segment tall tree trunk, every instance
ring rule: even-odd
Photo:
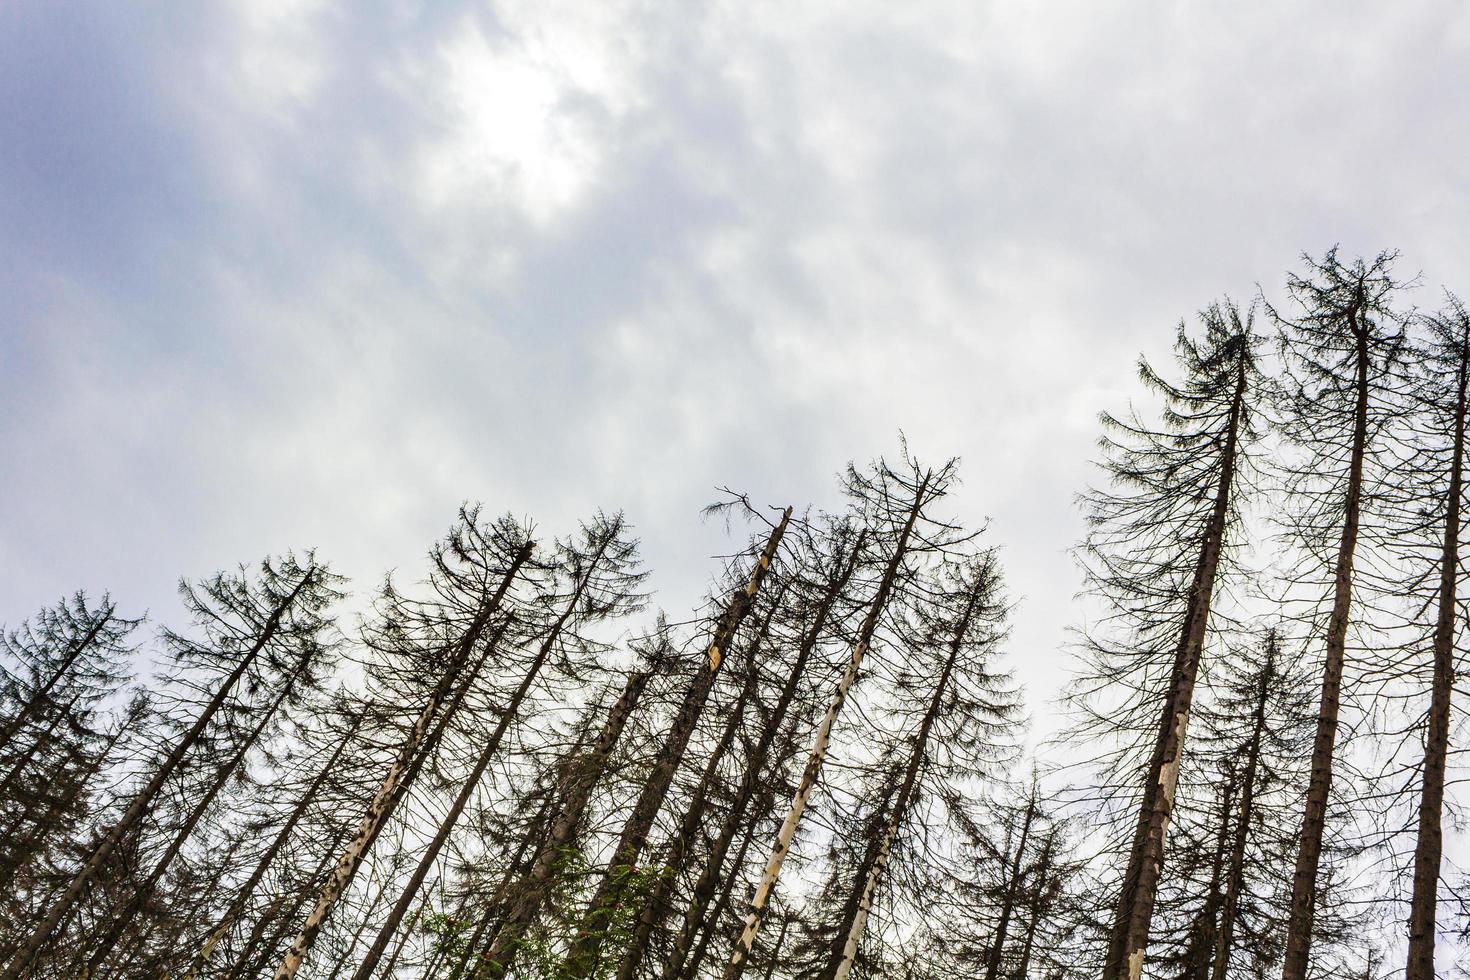
[[[134,888],[132,895],[113,919],[88,961],[87,970],[91,975],[105,962],[127,927],[142,908],[171,864],[177,857],[216,798],[245,760],[277,712],[294,690],[295,686],[310,665],[309,658],[303,658],[292,675],[288,677],[270,705],[263,711],[255,726],[242,741],[226,764],[220,767],[203,796],[192,804],[190,811],[165,850],[145,879]]]
[[[202,738],[204,733],[239,681],[253,664],[263,648],[273,639],[285,614],[317,572],[311,567],[278,607],[271,613],[259,635],[234,669],[218,687],[211,699],[185,735],[177,743],[131,802],[117,822],[112,824],[58,899],[53,903],[45,917],[0,974],[0,980],[19,980],[31,970],[37,957],[56,929],[69,916],[81,897],[105,866],[121,841],[132,833],[152,805],[164,785],[177,769],[186,755]]]
[[[250,876],[236,891],[235,897],[215,928],[200,946],[182,980],[196,980],[207,964],[217,946],[242,913],[277,856],[285,846],[302,818],[313,804],[321,788],[333,772],[342,755],[354,739],[366,717],[365,712],[358,712],[354,717],[324,765],[319,769],[266,850],[258,860]]]
[[[505,904],[510,888],[517,877],[530,872],[530,864],[550,831],[550,822],[558,811],[559,799],[553,794],[548,794],[518,843],[517,851],[507,864],[469,940],[463,945],[450,976],[450,980],[461,980],[473,955],[484,948],[494,937],[490,931],[497,918],[502,920],[506,911]]]
[[[607,539],[590,562],[569,600],[541,643],[521,682],[502,711],[496,725],[425,850],[393,908],[374,939],[354,976],[354,980],[370,980],[374,970],[463,812],[498,752],[505,733],[515,721],[518,713],[568,621],[576,612],[586,588],[603,556],[608,543]]]
[[[454,660],[432,692],[362,819],[356,834],[338,861],[275,975],[275,980],[290,980],[295,976],[327,920],[385,822],[399,794],[400,784],[418,754],[418,750],[454,686],[482,632],[499,607],[514,578],[530,556],[532,545],[528,540],[519,550],[492,597],[482,607],[461,641]]]
[[[559,794],[564,802],[547,838],[539,849],[532,869],[514,890],[509,912],[475,974],[498,980],[506,974],[519,951],[524,936],[539,915],[565,850],[575,837],[595,786],[605,771],[609,757],[652,674],[650,669],[631,674],[610,710],[601,732],[586,757],[571,759],[563,778],[564,788]]]
[[[1204,903],[1197,921],[1197,941],[1191,953],[1190,973],[1197,980],[1210,980],[1212,964],[1218,944],[1220,915],[1223,898],[1222,892],[1227,846],[1230,841],[1234,812],[1235,779],[1232,772],[1225,781],[1222,791],[1219,824],[1211,866],[1211,873]]]
[[[971,590],[966,607],[949,646],[948,655],[914,740],[909,761],[890,811],[876,854],[858,870],[863,882],[855,914],[843,922],[847,926],[845,940],[839,957],[829,969],[828,980],[846,980],[855,962],[879,883],[888,861],[894,841],[905,817],[916,787],[919,772],[927,752],[927,743],[961,651],[965,635],[977,606],[985,583],[980,582]]]
[[[812,791],[820,774],[829,746],[832,729],[858,673],[880,617],[891,593],[902,561],[907,554],[910,537],[923,505],[932,475],[926,473],[915,494],[914,501],[870,608],[862,624],[848,664],[822,721],[787,815],[779,831],[771,854],[748,907],[745,922],[723,974],[724,980],[738,980],[746,965],[781,870]]]
[[[1036,866],[1036,882],[1034,886],[1029,918],[1023,941],[1019,964],[1014,976],[1015,980],[1027,980],[1034,948],[1035,937],[1040,923],[1048,914],[1050,905],[1049,882],[1051,871],[1051,861],[1057,832],[1053,830],[1048,836],[1044,844]]]
[[[1434,980],[1434,955],[1438,885],[1442,853],[1442,814],[1452,692],[1455,677],[1454,650],[1458,550],[1467,393],[1467,350],[1470,346],[1470,336],[1462,336],[1456,391],[1454,437],[1440,570],[1438,615],[1433,639],[1434,671],[1428,730],[1426,737],[1409,928],[1409,946],[1406,980]]]
[[[730,873],[724,876],[722,884],[716,876],[719,891],[707,913],[701,910],[700,917],[692,922],[686,917],[686,927],[691,928],[690,937],[699,940],[688,953],[677,973],[679,980],[696,980],[713,941],[719,933],[721,923],[732,904],[734,890],[749,850],[755,839],[762,817],[769,812],[776,797],[774,785],[768,785],[753,799],[748,811],[752,817],[746,823],[740,844],[730,862]],[[780,771],[794,756],[793,751],[773,768],[773,774]],[[670,980],[675,974],[666,968],[663,980]]]
[[[1205,639],[1219,561],[1222,554],[1236,467],[1236,456],[1246,394],[1248,357],[1241,353],[1212,511],[1205,532],[1188,596],[1186,616],[1177,645],[1170,689],[1163,705],[1156,742],[1145,777],[1144,791],[1102,980],[1139,980],[1164,858],[1165,839],[1171,815],[1190,711]]]
[[[825,630],[835,603],[845,589],[858,563],[867,535],[863,530],[824,593],[809,627],[803,635],[786,681],[754,747],[749,754],[741,782],[716,836],[705,864],[693,887],[690,905],[662,973],[662,980],[670,980],[679,975],[718,888],[721,871],[729,849],[757,792],[768,799],[771,795],[762,776],[772,745],[782,729],[812,654]],[[739,869],[745,850],[743,846],[733,868]]]
[[[727,716],[726,723],[715,746],[707,758],[705,767],[663,856],[657,864],[659,875],[644,903],[617,975],[617,980],[633,980],[642,964],[655,930],[668,911],[667,903],[696,833],[704,820],[720,765],[743,724],[747,707],[755,692],[759,677],[758,656],[779,599],[765,618],[756,637],[750,644],[745,657],[747,671],[741,694]]]
[[[1368,436],[1369,364],[1368,327],[1356,304],[1349,314],[1357,344],[1355,363],[1356,395],[1343,526],[1334,569],[1333,601],[1326,634],[1326,650],[1320,702],[1311,760],[1311,771],[1293,880],[1283,966],[1283,980],[1305,980],[1309,964],[1318,874],[1332,774],[1332,766],[1339,720],[1341,687],[1352,595],[1355,550],[1359,534],[1363,468]]]
[[[1246,762],[1241,788],[1241,799],[1226,877],[1225,893],[1216,944],[1212,980],[1226,980],[1233,945],[1234,929],[1238,914],[1240,895],[1244,887],[1246,854],[1254,806],[1258,771],[1265,731],[1266,711],[1277,654],[1277,640],[1273,631],[1268,638],[1266,663],[1260,675],[1251,734],[1246,746]]]
[[[1037,803],[1037,791],[1034,786],[1024,815],[1016,851],[1012,859],[1003,897],[1001,910],[992,944],[987,956],[985,980],[996,980],[999,974],[1010,921],[1013,916],[1023,874],[1023,863],[1032,823],[1036,815]]]
[[[639,859],[715,681],[727,651],[752,608],[790,520],[792,508],[788,507],[771,533],[743,591],[736,594],[718,620],[706,656],[689,688],[666,740],[624,826],[609,863],[584,914],[577,937],[567,955],[564,972],[568,978],[588,978],[597,966],[609,919],[628,872]]]

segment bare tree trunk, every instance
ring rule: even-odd
[[[1438,885],[1442,854],[1442,815],[1447,751],[1449,738],[1451,699],[1455,677],[1454,646],[1461,499],[1467,393],[1466,351],[1462,349],[1458,367],[1453,448],[1440,571],[1438,615],[1433,640],[1434,672],[1428,730],[1426,737],[1409,928],[1409,944],[1406,980],[1435,980],[1434,955]],[[1470,345],[1470,337],[1462,337],[1462,344]]]
[[[625,874],[638,860],[717,677],[726,653],[752,608],[790,520],[792,508],[788,507],[771,533],[743,591],[736,594],[717,622],[707,655],[685,697],[664,744],[621,833],[611,859],[584,914],[577,937],[566,957],[565,973],[568,978],[586,978],[595,970],[606,933],[606,921],[616,901]]]
[[[688,850],[704,818],[719,767],[744,721],[746,709],[755,692],[759,676],[757,658],[774,613],[774,609],[765,618],[745,657],[747,672],[740,696],[728,716],[718,741],[708,757],[704,769],[659,866],[660,874],[644,904],[617,975],[617,980],[634,980],[645,957],[655,929],[667,912],[667,902],[678,875],[683,868]]]
[[[42,921],[0,974],[0,980],[20,980],[34,965],[37,956],[106,864],[122,840],[130,834],[149,810],[164,784],[177,769],[185,756],[202,738],[206,730],[236,685],[277,632],[282,618],[315,574],[317,569],[311,567],[267,620],[259,635],[235,668],[221,684],[189,730],[157,768],[143,788],[132,800],[120,819],[111,826]]]
[[[996,980],[1001,966],[1003,950],[1021,882],[1023,863],[1031,827],[1037,808],[1036,789],[1034,785],[1023,820],[1016,851],[1011,863],[998,922],[986,963],[985,980]]]
[[[1162,710],[1158,735],[1145,778],[1144,792],[1103,974],[1103,980],[1139,980],[1164,858],[1165,839],[1171,815],[1196,681],[1207,630],[1218,565],[1223,549],[1236,467],[1236,455],[1246,393],[1248,356],[1241,354],[1213,507],[1189,592],[1185,622],[1177,645],[1171,685]]]
[[[182,980],[195,980],[207,965],[213,951],[242,913],[273,862],[284,847],[302,818],[313,804],[321,788],[335,768],[342,755],[355,737],[365,718],[365,713],[357,713],[324,765],[318,771],[295,805],[270,845],[257,862],[249,878],[236,892],[236,896],[216,927],[200,946]]]
[[[539,849],[532,869],[515,889],[508,914],[475,975],[498,980],[506,974],[519,951],[522,939],[539,914],[565,848],[572,842],[588,805],[592,791],[606,768],[609,757],[652,674],[651,669],[632,674],[610,710],[602,731],[586,757],[571,760],[564,778],[563,805],[547,839]]]
[[[832,729],[858,673],[881,614],[891,593],[900,565],[908,550],[909,540],[923,505],[932,474],[926,474],[918,487],[913,504],[871,606],[861,627],[848,664],[820,726],[788,813],[778,833],[774,847],[748,908],[744,924],[723,974],[724,980],[738,980],[747,963],[767,907],[809,798],[820,774],[829,747]]]
[[[692,890],[691,902],[662,974],[663,980],[670,980],[679,975],[717,889],[724,860],[754,796],[760,791],[768,807],[771,794],[763,783],[762,776],[771,747],[781,730],[812,654],[825,629],[836,601],[846,587],[858,563],[867,535],[866,529],[860,534],[836,576],[831,581],[800,643],[789,674],[776,703],[747,759],[741,783],[711,847],[711,852]],[[733,867],[737,870],[743,861],[746,846],[742,846]]]
[[[521,547],[492,597],[479,612],[460,644],[456,657],[431,694],[362,819],[357,833],[341,856],[291,947],[275,975],[275,980],[291,980],[300,968],[321,930],[387,818],[394,802],[399,797],[399,786],[447,697],[457,681],[474,645],[501,603],[513,579],[530,556],[532,545],[529,541]]]
[[[202,797],[194,802],[188,815],[145,879],[134,889],[131,897],[113,920],[87,963],[88,974],[94,973],[106,960],[125,930],[148,899],[168,868],[177,857],[207,811],[246,758],[310,664],[309,659],[303,659],[295,671],[285,682],[270,705],[263,711],[256,725],[241,742],[225,766],[221,767]]]
[[[1051,858],[1055,842],[1056,833],[1054,829],[1048,836],[1038,860],[1031,912],[1024,937],[1018,969],[1014,975],[1015,980],[1027,980],[1034,948],[1034,943],[1039,924],[1048,913],[1050,903],[1048,890],[1051,867]]]
[[[608,539],[590,562],[569,600],[541,643],[519,686],[513,693],[475,763],[422,855],[417,865],[354,975],[354,980],[370,980],[378,962],[409,908],[489,766],[496,756],[505,733],[515,721],[518,713],[568,621],[576,611],[607,546]]]
[[[965,610],[957,626],[950,645],[947,658],[914,740],[909,761],[875,855],[858,873],[863,876],[863,884],[855,915],[847,923],[846,938],[839,958],[829,972],[830,980],[846,980],[855,962],[879,883],[915,789],[920,769],[927,752],[927,744],[934,722],[937,718],[967,631],[985,584],[979,581],[970,593]]]
[[[1244,886],[1246,853],[1253,814],[1257,775],[1264,737],[1269,686],[1274,672],[1276,652],[1276,638],[1274,632],[1268,639],[1266,664],[1261,674],[1251,736],[1246,748],[1246,763],[1242,780],[1240,805],[1226,878],[1225,893],[1216,944],[1212,980],[1226,980],[1241,892]]]
[[[1326,653],[1319,710],[1313,746],[1310,777],[1294,873],[1283,967],[1283,980],[1306,980],[1315,908],[1317,881],[1332,774],[1332,764],[1339,721],[1341,688],[1352,595],[1352,581],[1360,518],[1362,480],[1367,441],[1369,382],[1368,328],[1357,306],[1349,314],[1357,342],[1356,363],[1356,396],[1347,489],[1344,505],[1344,521],[1335,565],[1333,602],[1326,633]]]

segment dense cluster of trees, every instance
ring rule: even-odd
[[[384,581],[366,611],[344,622],[347,583],[314,553],[286,554],[181,586],[189,624],[154,630],[106,597],[72,596],[4,633],[0,646],[0,978],[412,977],[496,980],[1072,978],[1380,977],[1407,956],[1409,980],[1429,980],[1454,878],[1443,853],[1452,739],[1470,314],[1452,297],[1433,315],[1407,309],[1390,254],[1349,262],[1331,251],[1290,278],[1282,305],[1217,303],[1179,331],[1171,370],[1139,369],[1156,411],[1103,416],[1105,485],[1081,496],[1090,531],[1080,550],[1093,624],[1080,635],[1063,734],[1027,754],[1021,696],[1005,665],[1009,604],[996,547],[945,509],[957,464],[923,465],[909,454],[846,469],[838,512],[767,508],[733,492],[710,510],[742,531],[703,607],[683,621],[638,616],[648,605],[637,542],[622,514],[596,514],[564,538],[467,506],[432,551],[420,582]]]

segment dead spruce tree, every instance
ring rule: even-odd
[[[420,766],[424,746],[445,709],[468,684],[465,675],[514,580],[531,555],[532,543],[526,530],[507,519],[488,526],[481,525],[474,509],[464,512],[445,543],[433,552],[433,583],[439,599],[430,615],[438,637],[428,659],[439,662],[439,675],[403,737],[397,755],[368,806],[357,831],[340,857],[275,975],[278,980],[294,978],[340,898]]]
[[[1402,392],[1396,369],[1405,336],[1392,304],[1398,285],[1390,274],[1394,253],[1382,253],[1372,260],[1342,261],[1334,248],[1320,260],[1305,258],[1305,275],[1292,275],[1286,284],[1293,305],[1290,313],[1271,309],[1279,328],[1285,374],[1279,390],[1278,421],[1284,436],[1301,449],[1300,460],[1283,465],[1288,491],[1288,526],[1300,544],[1302,557],[1291,584],[1300,589],[1318,588],[1329,597],[1330,610],[1321,631],[1325,648],[1319,711],[1293,881],[1282,980],[1306,980],[1318,893],[1318,879],[1340,719],[1345,656],[1354,609],[1354,579],[1360,542],[1377,540],[1377,527],[1363,521],[1384,432],[1398,414]]]
[[[342,580],[320,578],[315,588],[316,616],[266,646],[240,695],[222,712],[207,745],[212,761],[182,769],[178,794],[181,805],[154,806],[151,818],[170,828],[167,844],[130,888],[132,894],[89,942],[91,949],[82,973],[95,976],[146,904],[152,902],[159,884],[207,819],[215,813],[214,804],[229,787],[249,781],[248,761],[280,726],[286,709],[303,704],[335,668],[340,641],[325,604],[339,600],[342,593],[329,590]],[[197,678],[200,663],[208,664],[219,656],[209,645],[166,631],[169,675],[158,684],[159,698],[173,701],[171,714],[186,719],[198,712],[195,691],[206,687]],[[215,612],[208,597],[185,585],[186,602],[203,626]],[[165,953],[176,949],[176,936],[164,936]],[[231,862],[219,862],[216,870],[223,871]]]
[[[318,628],[318,612],[336,599],[335,578],[309,554],[303,563],[291,556],[262,563],[255,582],[244,575],[218,575],[196,590],[185,588],[185,602],[197,602],[195,609],[209,642],[199,647],[201,669],[213,668],[216,677],[187,728],[174,738],[166,754],[146,771],[122,814],[103,831],[87,857],[0,974],[6,980],[18,980],[32,970],[42,951],[55,937],[123,843],[138,831],[167,783],[175,776],[192,750],[207,737],[216,718],[247,674],[256,669],[266,649],[299,631],[312,632]]]
[[[590,525],[585,525],[578,539],[558,543],[551,575],[563,583],[561,590],[554,586],[539,598],[553,616],[528,661],[519,668],[520,678],[513,690],[496,699],[497,722],[482,742],[479,752],[397,900],[360,963],[354,980],[369,980],[443,848],[501,748],[502,743],[551,659],[562,674],[576,676],[580,668],[568,656],[588,653],[586,631],[611,618],[627,615],[641,607],[643,596],[636,591],[644,576],[636,567],[637,543],[625,537],[625,522],[620,514],[610,518],[599,515]],[[499,673],[510,673],[508,658],[500,658]]]
[[[1433,980],[1439,882],[1441,874],[1446,773],[1451,727],[1451,700],[1456,674],[1455,642],[1463,627],[1458,595],[1461,572],[1460,550],[1466,440],[1467,385],[1470,381],[1470,313],[1456,297],[1449,294],[1445,311],[1417,318],[1420,330],[1413,349],[1409,396],[1414,437],[1404,467],[1396,509],[1406,519],[1394,539],[1410,552],[1411,580],[1399,591],[1433,616],[1432,625],[1415,633],[1426,634],[1431,660],[1430,701],[1424,733],[1408,928],[1408,959],[1406,980]]]
[[[15,928],[32,919],[34,901],[47,897],[41,879],[69,860],[77,827],[87,818],[88,789],[117,747],[141,723],[141,711],[123,712],[132,719],[109,727],[109,703],[120,696],[133,655],[132,636],[141,620],[121,617],[109,596],[94,606],[79,592],[0,635],[0,704],[3,708],[0,745],[0,874],[9,885],[1,917]],[[8,929],[0,932],[0,950],[12,937]],[[29,867],[32,873],[18,877],[20,870]]]
[[[859,630],[847,665],[817,731],[795,793],[762,874],[748,905],[744,922],[724,971],[724,980],[736,980],[744,972],[785,861],[828,754],[834,726],[856,680],[875,633],[896,590],[904,589],[917,573],[915,562],[933,553],[955,547],[962,532],[948,524],[925,516],[925,508],[944,495],[953,483],[956,461],[951,460],[938,470],[922,469],[904,450],[901,472],[880,459],[862,472],[852,465],[848,469],[845,489],[853,508],[869,530],[870,540],[882,556],[882,571]]]
[[[705,656],[701,659],[666,738],[624,826],[607,867],[584,914],[579,933],[567,955],[566,972],[569,977],[587,977],[594,971],[606,932],[605,924],[625,874],[639,859],[673,779],[730,646],[753,607],[762,584],[769,573],[793,511],[788,506],[772,529],[743,587],[730,598],[712,628]]]
[[[1253,407],[1261,381],[1256,362],[1258,339],[1235,305],[1225,300],[1204,310],[1198,338],[1181,323],[1174,347],[1180,380],[1168,380],[1141,359],[1138,374],[1145,387],[1164,400],[1158,423],[1104,414],[1103,463],[1113,486],[1083,495],[1090,530],[1081,552],[1091,591],[1109,607],[1102,628],[1087,636],[1082,672],[1071,687],[1072,702],[1084,713],[1076,738],[1122,745],[1103,765],[1103,784],[1126,788],[1115,806],[1136,805],[1136,818],[1119,889],[1117,910],[1103,967],[1103,980],[1139,980],[1164,861],[1164,849],[1197,679],[1209,632],[1212,603],[1221,581],[1233,572],[1243,492],[1250,490],[1248,452],[1257,434]]]
[[[841,618],[840,603],[863,554],[867,536],[844,518],[825,518],[816,534],[810,534],[810,523],[803,530],[803,542],[798,558],[791,563],[791,600],[786,608],[794,653],[779,665],[784,678],[769,709],[764,713],[756,739],[744,754],[743,770],[706,854],[702,855],[703,866],[690,887],[687,906],[660,974],[664,980],[693,975],[704,955],[695,951],[702,929],[707,942],[712,930],[705,928],[721,919],[720,887],[734,876],[725,874],[726,862],[744,827],[750,829],[732,863],[738,870],[755,827],[773,801],[776,782],[773,771],[784,768],[785,759],[774,759],[793,713],[798,721],[807,707],[802,697],[812,661],[834,618]],[[651,905],[646,915],[655,916],[660,912]],[[716,904],[714,915],[709,917],[712,903]],[[782,646],[778,638],[769,645]]]
[[[922,880],[932,881],[945,863],[937,829],[951,827],[963,831],[977,819],[965,801],[979,797],[986,783],[996,781],[1013,755],[1017,698],[1006,675],[994,667],[1008,612],[995,553],[986,550],[974,556],[959,557],[917,583],[902,605],[906,621],[898,623],[898,644],[874,652],[889,679],[879,707],[890,728],[914,732],[885,753],[892,757],[880,784],[893,790],[877,797],[881,817],[867,841],[837,921],[823,980],[845,980],[856,963],[878,892],[892,859],[903,860],[911,877],[920,868]],[[909,895],[899,919],[910,922],[924,915],[924,895]]]

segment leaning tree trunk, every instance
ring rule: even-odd
[[[1354,417],[1343,525],[1334,570],[1333,601],[1326,632],[1326,656],[1311,762],[1311,770],[1293,880],[1283,966],[1283,980],[1305,980],[1309,964],[1318,874],[1332,774],[1332,766],[1339,720],[1341,687],[1352,596],[1353,563],[1359,534],[1362,480],[1368,433],[1369,364],[1367,326],[1357,310],[1349,314],[1357,340]]]
[[[771,533],[744,589],[733,598],[718,620],[706,656],[675,717],[673,725],[621,833],[609,863],[584,914],[576,939],[566,957],[564,974],[573,980],[590,976],[595,969],[606,933],[606,923],[620,897],[624,875],[638,861],[715,681],[726,652],[755,603],[760,586],[767,575],[793,511],[789,506]]]
[[[275,975],[275,980],[290,980],[295,976],[329,917],[386,820],[397,798],[403,777],[412,765],[420,747],[464,668],[475,644],[500,605],[514,578],[530,556],[532,544],[527,541],[519,550],[492,597],[483,605],[461,641],[453,661],[431,693],[361,821],[357,832],[338,861]]]
[[[1048,836],[1044,844],[1036,866],[1036,883],[1034,887],[1029,918],[1022,945],[1019,964],[1015,976],[1020,980],[1027,980],[1034,949],[1035,939],[1039,924],[1048,916],[1051,895],[1049,882],[1052,854],[1055,842],[1056,833],[1054,829]]]
[[[316,573],[312,567],[268,618],[260,633],[234,669],[219,686],[202,712],[137,794],[117,822],[113,823],[59,898],[53,903],[44,919],[0,973],[0,980],[19,980],[32,969],[37,957],[54,932],[71,913],[123,840],[131,834],[148,812],[163,786],[178,768],[183,759],[198,742],[237,684],[278,631],[281,620]]]
[[[549,892],[565,850],[571,845],[589,803],[594,788],[607,767],[608,760],[652,674],[650,669],[631,674],[610,710],[601,732],[585,758],[572,758],[563,777],[562,807],[546,840],[538,850],[532,869],[514,890],[508,913],[475,974],[497,980],[506,974],[518,953],[523,938],[538,916]]]
[[[1435,980],[1434,955],[1438,885],[1442,853],[1442,815],[1447,751],[1449,738],[1451,698],[1455,678],[1454,649],[1458,549],[1467,392],[1467,356],[1470,352],[1470,337],[1464,337],[1458,369],[1453,445],[1440,572],[1438,615],[1433,640],[1434,672],[1428,732],[1426,738],[1409,927],[1409,946],[1406,980]]]
[[[270,705],[262,712],[255,726],[245,737],[225,765],[220,767],[203,796],[193,803],[187,816],[145,879],[134,888],[133,894],[115,917],[90,957],[85,971],[92,976],[106,961],[127,927],[141,909],[167,870],[178,856],[208,810],[255,745],[310,665],[310,658],[303,658],[292,675],[288,677]]]
[[[236,891],[235,897],[215,928],[200,946],[182,980],[196,980],[208,963],[216,947],[241,915],[275,859],[289,840],[299,822],[314,803],[318,793],[355,737],[366,716],[365,711],[353,715],[351,723],[338,742],[326,762],[322,765],[296,803],[269,846],[257,862],[250,876]]]
[[[910,757],[875,855],[857,871],[864,879],[854,916],[846,920],[846,936],[840,955],[828,973],[829,980],[846,980],[854,965],[881,877],[886,868],[897,833],[907,815],[907,808],[913,797],[922,763],[927,753],[927,744],[934,723],[938,716],[983,586],[983,582],[970,592],[965,610],[957,626],[950,644],[947,658],[915,738]]]
[[[755,692],[759,676],[758,655],[774,613],[774,609],[766,616],[756,637],[750,644],[745,656],[746,676],[739,698],[727,716],[726,723],[715,746],[708,756],[705,767],[662,859],[657,864],[659,875],[644,903],[617,975],[617,980],[635,980],[655,931],[667,911],[667,902],[677,877],[682,870],[691,844],[705,816],[720,764],[735,740],[744,721],[746,709]]]
[[[869,610],[862,624],[848,664],[818,730],[804,770],[764,871],[750,902],[742,929],[723,974],[724,980],[738,980],[748,962],[762,921],[810,795],[818,779],[828,751],[832,729],[858,673],[874,632],[891,593],[901,564],[907,553],[910,537],[923,505],[931,477],[927,473],[916,492],[913,504]]]
[[[1260,675],[1251,736],[1246,746],[1246,761],[1241,788],[1241,800],[1227,872],[1220,926],[1217,934],[1212,980],[1226,980],[1233,945],[1234,929],[1238,914],[1240,896],[1244,886],[1246,854],[1253,814],[1258,771],[1265,732],[1266,712],[1276,655],[1276,639],[1274,633],[1268,639],[1266,663]]]
[[[1192,701],[1207,631],[1216,578],[1228,522],[1247,383],[1247,357],[1241,353],[1221,458],[1220,476],[1188,595],[1188,607],[1176,649],[1171,685],[1163,705],[1156,742],[1146,773],[1137,826],[1122,884],[1120,900],[1103,971],[1103,980],[1139,980],[1163,865],[1166,834],[1171,816]]]
[[[498,752],[504,736],[511,726],[567,623],[577,610],[586,588],[603,556],[607,545],[605,540],[575,588],[568,602],[544,638],[518,686],[500,713],[499,721],[482,748],[479,756],[421,857],[419,862],[357,969],[353,980],[370,980],[385,950],[412,904],[469,801]]]
[[[717,890],[725,858],[757,793],[770,797],[769,787],[763,784],[762,776],[772,745],[782,729],[811,657],[824,632],[833,608],[857,566],[867,535],[865,528],[859,535],[849,554],[828,586],[801,641],[781,692],[746,760],[745,770],[735,796],[717,833],[704,866],[693,887],[690,904],[661,975],[663,980],[679,977]],[[734,866],[739,868],[744,852],[743,846]]]
[[[996,980],[999,972],[1010,921],[1013,915],[1021,883],[1023,862],[1032,823],[1035,817],[1037,807],[1036,790],[1034,786],[1024,817],[1015,854],[1011,862],[998,923],[987,958],[985,980]]]

